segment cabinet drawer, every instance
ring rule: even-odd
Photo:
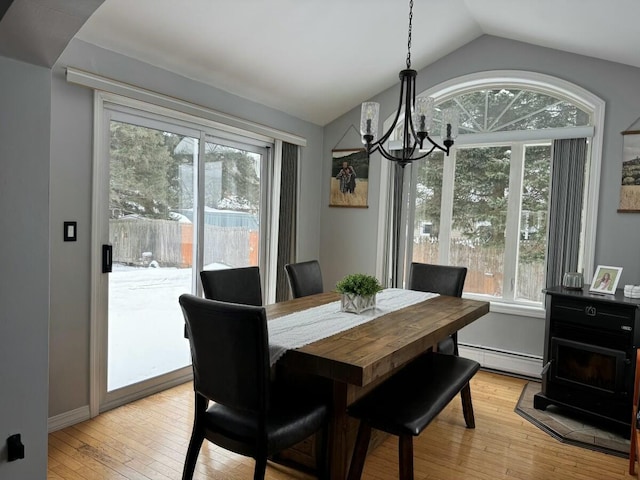
[[[574,301],[563,298],[553,298],[551,303],[550,312],[551,318],[569,323],[576,323],[582,325],[590,325],[607,329],[632,331],[633,329],[636,310],[634,306],[627,307],[623,305],[615,305],[602,302]]]

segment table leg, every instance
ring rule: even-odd
[[[332,416],[330,422],[329,435],[329,462],[330,480],[343,480],[346,478],[351,447],[348,443],[348,417],[346,412],[347,402],[347,384],[339,382],[333,382],[332,394],[333,400]]]

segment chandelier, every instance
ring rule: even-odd
[[[411,68],[411,51],[413,7],[413,0],[409,1],[408,50],[406,61],[406,69],[400,71],[399,76],[401,81],[400,90],[400,97],[396,115],[391,126],[385,134],[378,139],[379,103],[373,102],[362,103],[360,132],[362,136],[362,140],[368,154],[378,152],[387,159],[396,162],[403,167],[412,161],[424,158],[431,154],[436,149],[442,151],[447,155],[458,133],[458,112],[454,109],[447,109],[442,112],[442,127],[441,132],[442,146],[431,138],[434,114],[434,99],[430,97],[416,97],[415,84],[417,72]],[[401,147],[393,150],[385,145],[397,128],[402,111],[404,115],[402,129]],[[425,152],[425,140],[428,141]]]

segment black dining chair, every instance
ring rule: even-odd
[[[200,277],[205,298],[212,300],[258,306],[263,306],[262,293],[259,267],[255,266],[247,267],[216,270],[204,270],[200,272]],[[187,328],[185,324],[184,333],[184,338],[188,338]]]
[[[449,266],[411,262],[408,284],[408,288],[412,290],[437,293],[443,295],[461,297],[467,273],[467,267]],[[472,429],[475,423],[470,388],[468,384],[461,392],[464,418],[468,426]],[[458,336],[457,332],[438,343],[438,352],[458,356]]]
[[[324,292],[320,263],[316,260],[297,263],[289,264],[285,265],[285,269],[287,274],[293,298],[298,298]]]
[[[322,432],[319,451],[318,465],[321,479],[326,476],[328,407],[322,398],[292,384],[271,380],[266,313],[263,307],[226,303],[184,294],[179,299],[187,327],[192,359],[195,396],[195,411],[193,429],[187,452],[182,480],[192,479],[201,446],[205,439],[225,449],[255,459],[254,480],[264,479],[268,457],[296,444],[317,432]]]
[[[204,270],[200,272],[200,277],[205,297],[208,299],[241,304],[259,306],[263,305],[260,272],[259,267],[255,266],[248,267],[216,270]]]

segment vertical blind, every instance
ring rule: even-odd
[[[586,159],[587,155],[587,138],[582,138],[554,140],[553,144],[553,156],[552,161],[550,207],[548,231],[549,235],[547,258],[546,287],[561,285],[563,273],[577,271],[579,258]]]
[[[282,148],[282,165],[279,224],[277,262],[276,283],[276,301],[283,301],[289,299],[290,293],[288,282],[284,267],[288,263],[295,261],[295,254],[296,244],[295,229],[297,185],[298,155],[298,146],[283,141]]]

